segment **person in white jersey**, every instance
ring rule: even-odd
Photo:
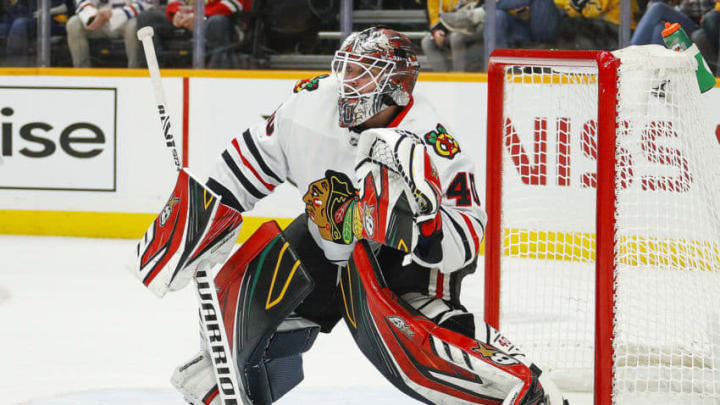
[[[293,93],[269,118],[252,126],[230,142],[205,186],[220,198],[223,209],[241,213],[250,209],[283,182],[291,182],[302,194],[306,209],[283,231],[258,230],[224,265],[216,279],[218,294],[233,349],[233,359],[250,404],[271,404],[303,380],[302,353],[310,349],[319,332],[329,333],[343,317],[362,352],[393,385],[413,398],[427,404],[466,404],[561,405],[565,402],[557,389],[519,349],[487,324],[476,330],[474,316],[459,302],[462,278],[474,272],[487,218],[475,190],[475,165],[454,135],[452,128],[438,116],[429,101],[412,94],[420,67],[413,46],[405,35],[384,27],[373,27],[349,36],[334,56],[331,74],[297,82]],[[172,381],[191,404],[219,403],[218,390],[206,347],[177,369]],[[194,247],[185,247],[186,252],[199,251]],[[285,260],[289,250],[294,260]]]

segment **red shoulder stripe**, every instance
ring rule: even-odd
[[[262,179],[252,165],[246,160],[241,151],[238,143],[236,138],[232,140],[232,143],[241,158],[243,163],[255,176],[269,191],[274,191],[275,186],[269,184]]]
[[[414,103],[414,99],[411,95],[409,103],[400,111],[400,112],[387,127],[390,128],[394,128],[398,126],[407,114],[412,107]]]

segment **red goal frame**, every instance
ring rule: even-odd
[[[610,405],[612,401],[613,373],[613,340],[615,262],[614,243],[615,211],[615,162],[617,115],[618,69],[621,62],[608,51],[513,50],[501,49],[493,52],[490,58],[488,70],[488,92],[486,178],[486,199],[488,219],[485,235],[485,322],[501,330],[499,322],[500,304],[500,262],[503,246],[502,231],[500,227],[501,209],[503,144],[504,134],[503,111],[505,66],[525,64],[535,66],[546,66],[576,64],[587,66],[591,63],[596,64],[598,71],[598,85],[597,140],[598,144],[596,214],[596,292],[595,317],[594,401],[595,405]]]

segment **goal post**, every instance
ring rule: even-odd
[[[703,107],[691,57],[655,46],[629,48],[617,52],[593,51],[495,50],[490,60],[488,72],[488,115],[486,189],[488,220],[485,236],[485,319],[527,352],[564,390],[593,390],[597,405],[659,403],[720,404],[720,171],[714,161],[720,158],[720,147],[703,115]]]

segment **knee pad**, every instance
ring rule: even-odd
[[[247,377],[248,396],[252,399],[255,404],[272,404],[302,381],[304,377],[302,365],[302,353],[306,352],[313,344],[320,330],[319,325],[301,318],[287,318],[270,338],[267,347],[256,357],[256,361],[246,363],[244,371]]]
[[[242,372],[245,376],[246,392],[255,405],[275,402],[304,379],[301,354],[310,349],[321,327],[313,322],[296,317],[292,317],[285,320],[271,337],[266,347],[259,351],[255,361],[246,363]],[[219,405],[219,394],[208,348],[204,344],[202,350],[196,355],[176,368],[170,382],[182,393],[186,401],[194,405],[214,404]]]
[[[307,273],[294,250],[276,223],[270,222],[261,226],[223,266],[215,279],[223,319],[238,377],[247,395],[254,405],[271,404],[303,379],[300,354],[312,345],[319,330],[319,325],[299,318],[288,318],[313,289],[313,281]]]

